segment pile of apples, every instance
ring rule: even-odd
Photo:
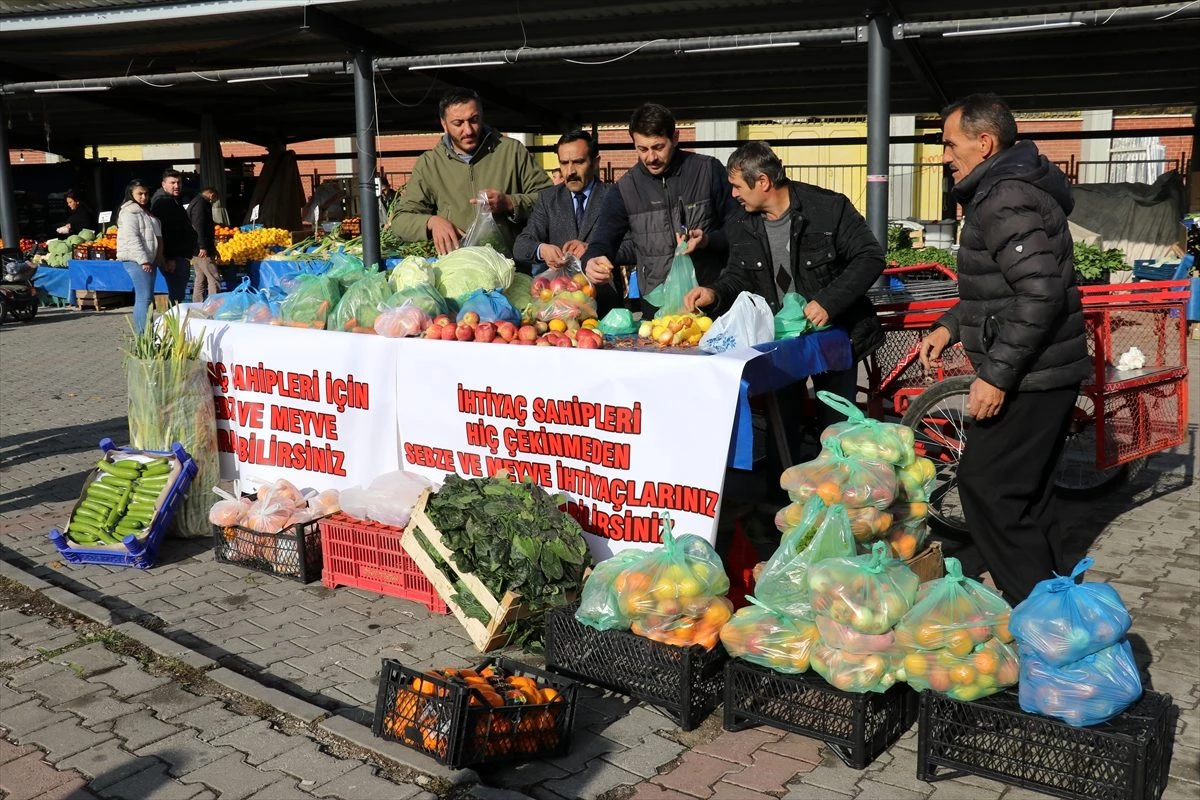
[[[446,315],[440,315],[432,319],[422,334],[424,338],[448,341],[469,341],[485,343],[502,343],[532,346],[576,347],[583,349],[600,349],[603,345],[603,336],[588,324],[581,325],[574,320],[552,320],[548,323],[541,322],[518,325],[509,321],[489,322],[480,320],[476,312],[467,312],[458,323]]]
[[[576,272],[572,274],[556,274],[550,278],[547,273],[534,278],[531,289],[534,315],[537,320],[547,322],[557,319],[593,319],[597,317],[593,289],[584,273]]]
[[[681,315],[667,315],[651,320],[643,320],[638,329],[638,338],[648,339],[661,346],[696,346],[713,321],[705,315]]]

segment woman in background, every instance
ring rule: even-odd
[[[155,267],[161,263],[162,243],[160,222],[149,212],[150,189],[139,179],[135,179],[128,184],[118,217],[117,258],[121,261],[133,284],[135,294],[133,316],[134,329],[140,334],[146,327],[148,306],[153,302],[153,291],[155,279]]]
[[[68,190],[65,194],[64,198],[69,211],[69,215],[65,224],[55,230],[63,238],[78,234],[81,230],[88,229],[95,230],[97,217],[95,213],[79,199],[73,190]]]

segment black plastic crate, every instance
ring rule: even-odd
[[[1169,695],[1147,691],[1136,704],[1106,723],[1088,727],[1073,727],[1058,720],[1021,711],[1016,688],[972,702],[962,702],[927,690],[921,696],[918,750],[918,778],[931,781],[971,774],[1060,797],[1078,800],[1157,800],[1167,784],[1177,712]],[[939,768],[951,771],[936,775]]]
[[[548,703],[492,707],[488,705],[469,687],[428,675],[424,672],[406,667],[394,659],[383,659],[372,729],[375,736],[403,744],[430,756],[440,763],[455,769],[492,763],[562,756],[569,750],[577,704],[578,685],[572,681],[502,657],[481,660],[476,671],[492,664],[510,675],[522,675],[557,689],[561,698]],[[428,693],[419,692],[413,685],[418,680],[427,681]]]
[[[729,657],[720,643],[710,652],[695,644],[687,648],[660,643],[623,630],[599,631],[578,622],[574,616],[579,603],[552,609],[547,613],[545,647],[547,668],[626,695],[658,709],[674,720],[684,731],[696,728],[721,702],[724,680],[724,666]]]
[[[735,732],[761,723],[821,740],[849,767],[862,770],[899,739],[917,721],[918,695],[906,684],[898,683],[883,693],[853,693],[836,689],[814,672],[784,674],[737,658],[728,663],[725,673],[724,728]]]
[[[241,526],[212,526],[215,558],[219,562],[226,563],[307,583],[319,580],[322,574],[323,562],[318,518],[308,522],[294,524],[277,533],[260,533]]]

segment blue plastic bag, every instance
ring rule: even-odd
[[[1095,582],[1076,584],[1075,579],[1093,565],[1094,560],[1088,556],[1078,563],[1069,577],[1059,576],[1039,582],[1028,597],[1015,608],[1011,616],[1010,629],[1022,651],[1031,653],[1052,666],[1068,665],[1123,640],[1133,622],[1117,591],[1107,584]]]
[[[1124,640],[1065,666],[1054,667],[1026,650],[1020,652],[1019,702],[1022,710],[1054,717],[1076,727],[1100,724],[1119,714],[1141,697],[1143,688],[1129,641]]]
[[[489,290],[477,289],[463,299],[456,320],[460,324],[468,312],[475,312],[481,322],[489,322],[508,321],[519,326],[521,322],[521,315],[512,305],[500,290]]]
[[[211,315],[212,319],[224,321],[240,321],[245,320],[249,307],[260,300],[258,292],[252,287],[249,277],[243,277],[240,285],[231,291],[210,296],[201,308]]]

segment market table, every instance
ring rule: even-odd
[[[108,292],[134,294],[133,283],[120,260],[68,260],[70,291],[77,306],[81,305],[78,301],[78,292],[89,292],[94,298],[98,292]],[[155,295],[166,295],[168,291],[163,274],[160,270],[156,270],[154,289]]]
[[[37,268],[32,281],[34,286],[38,288],[40,294],[44,294],[64,300],[71,304],[74,299],[70,286],[69,269],[42,265]]]
[[[612,349],[592,350],[401,339],[247,323],[190,319],[193,333],[206,332],[204,351],[218,411],[218,438],[223,478],[262,481],[285,477],[304,489],[344,488],[367,484],[383,473],[403,468],[442,482],[449,473],[483,477],[501,469],[568,496],[570,512],[580,521],[598,558],[627,547],[650,547],[657,543],[662,512],[669,511],[679,530],[713,539],[727,465],[752,446],[739,440],[752,435],[746,398],[807,377],[812,371],[849,366],[849,346],[842,332],[826,332],[714,356]]]

